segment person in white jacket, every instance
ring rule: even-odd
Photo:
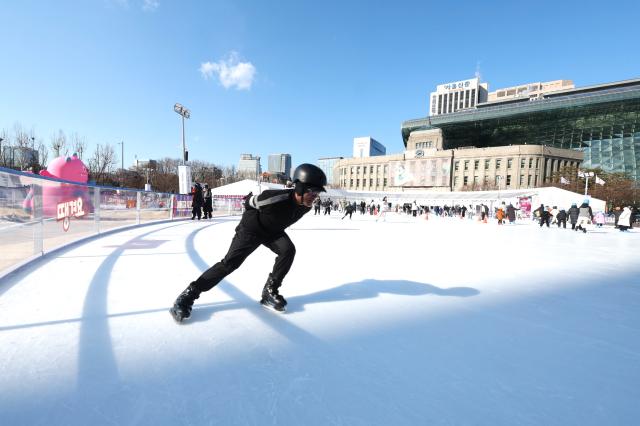
[[[626,231],[631,228],[631,208],[627,206],[623,210],[619,217],[618,222],[618,228],[622,231]]]
[[[389,204],[387,200],[387,199],[386,195],[382,200],[380,204],[380,210],[378,213],[378,217],[376,218],[376,222],[380,220],[384,222],[386,221],[386,216],[389,210]]]

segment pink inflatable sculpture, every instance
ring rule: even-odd
[[[45,217],[58,217],[62,215],[69,217],[81,217],[90,212],[90,200],[87,186],[88,178],[88,169],[75,153],[70,157],[59,157],[50,162],[46,170],[39,171],[41,176],[78,183],[82,185],[75,185],[67,183],[49,182],[42,182],[43,213]],[[33,190],[31,190],[23,203],[24,209],[31,212],[33,205]]]

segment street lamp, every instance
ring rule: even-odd
[[[122,141],[117,143],[117,145],[121,145],[121,169],[122,183],[123,188],[124,186],[124,144],[123,139]]]
[[[595,173],[593,172],[579,172],[578,175],[579,177],[583,177],[586,179],[585,182],[585,194],[583,195],[587,196],[588,190],[588,186],[589,178],[595,176]]]
[[[183,165],[185,165],[187,160],[186,150],[185,143],[185,127],[184,120],[185,118],[190,119],[190,110],[189,110],[179,103],[174,104],[174,111],[179,114],[182,118],[182,137],[183,159]]]

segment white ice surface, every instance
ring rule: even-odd
[[[640,420],[640,233],[602,229],[585,234],[524,224],[501,226],[456,219],[417,219],[390,214],[386,223],[374,223],[371,216],[354,215],[351,221],[336,213],[329,217],[308,215],[287,231],[298,249],[295,262],[281,290],[290,303],[284,316],[265,310],[257,302],[263,284],[276,256],[262,247],[220,285],[198,299],[191,320],[177,326],[167,310],[187,284],[226,253],[238,218],[154,225],[103,237],[64,251],[0,282],[0,425],[246,425],[636,425]]]

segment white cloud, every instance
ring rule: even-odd
[[[220,84],[227,89],[234,87],[239,90],[249,90],[253,84],[256,72],[255,66],[249,62],[241,62],[237,52],[231,52],[227,57],[218,61],[213,63],[209,62],[202,63],[200,67],[200,71],[205,79],[213,78],[215,74],[218,78]]]
[[[143,4],[142,9],[145,11],[155,11],[159,6],[159,1],[157,0],[143,0]]]

